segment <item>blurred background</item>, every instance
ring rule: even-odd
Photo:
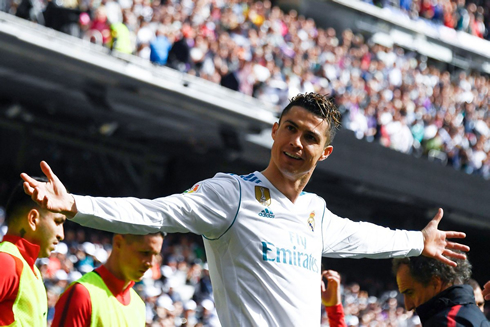
[[[393,228],[421,230],[441,206],[446,211],[440,229],[466,231],[474,277],[481,285],[490,279],[489,241],[490,229],[490,41],[490,0],[387,0],[372,1],[344,0],[286,0],[278,1],[172,0],[0,0],[0,222],[10,189],[18,182],[21,171],[40,176],[39,161],[46,160],[72,193],[102,196],[130,196],[154,198],[185,191],[198,181],[213,176],[217,171],[244,174],[265,168],[269,160],[271,126],[290,97],[303,92],[329,93],[343,113],[343,127],[334,142],[334,155],[320,164],[306,190],[323,196],[332,212],[359,221],[368,221]],[[161,259],[136,287],[147,304],[147,326],[218,326],[201,236],[189,234],[171,234],[165,240]],[[348,326],[418,326],[418,318],[405,311],[388,260],[324,259],[323,267],[338,270],[343,277],[343,298]],[[65,240],[50,258],[37,261],[44,275],[51,307],[68,284],[107,260],[112,235],[66,222]]]

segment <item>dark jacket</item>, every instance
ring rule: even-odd
[[[490,325],[481,311],[476,305],[472,287],[468,285],[456,285],[445,290],[418,307],[416,311],[420,318],[423,327],[431,327],[435,326],[440,327],[446,326],[455,327],[467,327],[471,326],[478,327],[486,327]]]

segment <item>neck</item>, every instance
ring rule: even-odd
[[[116,259],[116,255],[113,255],[116,253],[111,253],[111,254],[104,265],[110,273],[114,275],[117,279],[122,280],[125,282],[124,287],[125,288],[128,286],[131,281],[125,277],[121,269],[120,265],[118,265],[118,260]]]
[[[306,186],[312,175],[312,171],[304,174],[300,176],[292,175],[287,175],[277,169],[274,165],[270,164],[262,173],[271,183],[293,203],[294,203]]]
[[[6,235],[15,236],[19,237],[24,238],[28,241],[32,243],[33,243],[30,236],[29,237],[28,229],[22,226],[16,228],[12,226],[9,226],[7,231]]]

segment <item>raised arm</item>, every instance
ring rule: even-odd
[[[48,182],[40,182],[35,180],[25,173],[20,175],[24,182],[24,190],[35,202],[43,208],[54,212],[58,212],[63,214],[70,218],[76,215],[77,209],[73,196],[69,193],[67,191],[64,185],[54,173],[46,162],[42,161],[40,165],[41,169],[48,179]]]
[[[322,279],[324,278],[327,280],[327,286],[323,280],[322,280],[321,285],[321,291],[322,303],[325,307],[327,314],[330,327],[346,327],[345,316],[343,308],[341,302],[341,298],[340,283],[341,279],[340,275],[337,271],[331,270],[327,270],[322,272]]]
[[[454,250],[469,251],[469,247],[459,243],[447,241],[450,238],[465,238],[466,236],[464,232],[448,231],[442,231],[438,229],[438,225],[443,216],[443,210],[440,208],[435,216],[422,231],[424,238],[424,248],[422,255],[429,257],[434,258],[451,266],[456,266],[457,264],[450,258],[464,259],[466,255],[452,251]]]

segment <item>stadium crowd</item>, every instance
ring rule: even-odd
[[[77,7],[81,12],[77,26],[66,27],[65,31],[106,46],[115,51],[137,55],[159,65],[165,65],[258,98],[282,108],[293,95],[310,91],[333,94],[343,113],[343,127],[354,131],[357,137],[380,143],[401,152],[423,155],[466,172],[490,178],[490,124],[489,103],[490,79],[475,72],[456,71],[452,73],[433,67],[427,58],[395,46],[377,44],[349,30],[338,32],[332,28],[323,29],[316,26],[314,21],[297,14],[293,9],[287,14],[267,1],[245,1],[187,0],[162,2],[158,0],[108,0],[67,3],[63,5]],[[401,1],[401,7],[422,8],[431,1]],[[454,1],[435,1],[439,5],[457,7]],[[15,13],[15,1],[10,12]],[[465,0],[459,0],[457,4],[465,4]],[[38,17],[31,12],[29,18]],[[479,13],[483,7],[476,7]],[[472,2],[469,7],[477,6]]]
[[[213,294],[202,244],[197,236],[188,234],[169,234],[165,239],[161,257],[157,262],[134,287],[146,304],[146,326],[153,327],[195,326],[210,327],[220,327],[214,305]],[[36,263],[43,276],[48,298],[48,327],[54,316],[54,307],[60,296],[71,283],[105,262],[111,250],[111,234],[74,225],[69,223],[65,227],[65,239],[58,244],[54,252],[47,258],[38,259]],[[371,283],[371,294],[361,289],[357,281],[342,286],[341,291],[347,326],[420,326],[420,319],[411,312],[407,312],[398,301],[402,296],[395,290],[385,290],[381,283]],[[322,307],[322,326],[328,326],[328,318],[326,312]],[[0,227],[0,242],[7,229],[3,223]],[[0,221],[3,221],[3,212],[0,207]]]
[[[439,25],[443,25],[459,31],[463,31],[481,38],[490,39],[488,32],[490,25],[490,2],[481,0],[455,0],[457,1],[445,0],[434,1],[430,0],[401,0],[397,1],[391,0],[364,0],[364,1],[381,7],[398,9],[408,15],[413,19],[422,18]]]

